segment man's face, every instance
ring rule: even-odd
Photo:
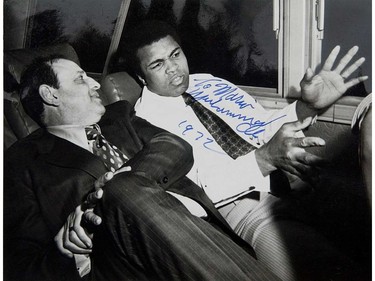
[[[174,97],[179,96],[187,90],[189,83],[189,72],[187,60],[181,48],[173,38],[169,35],[163,38],[158,41],[139,49],[137,53],[141,68],[144,76],[143,78],[149,90],[161,96],[167,96]]]
[[[61,59],[51,65],[57,76],[60,86],[57,90],[59,97],[59,111],[62,116],[62,119],[65,125],[90,125],[99,121],[105,110],[99,95],[96,90],[100,89],[100,84],[93,79],[87,76],[85,72],[75,63],[69,60]]]

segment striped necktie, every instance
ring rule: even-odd
[[[105,164],[108,170],[114,172],[118,169],[125,163],[127,162],[128,158],[118,148],[107,141],[101,133],[100,127],[96,124],[85,127],[86,134],[89,141],[93,141],[93,153],[101,158],[101,159]]]
[[[238,157],[246,154],[250,152],[256,148],[236,134],[234,130],[219,117],[206,108],[202,105],[193,97],[187,93],[183,93],[182,96],[186,104],[191,107],[198,118],[215,140],[220,146],[228,155],[234,159]]]

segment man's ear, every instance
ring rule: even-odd
[[[143,78],[139,75],[137,73],[137,77],[141,82],[144,86],[147,86],[147,83],[144,78]]]
[[[60,103],[58,94],[56,89],[48,85],[44,84],[41,84],[39,88],[39,93],[41,97],[46,104],[51,105],[58,106],[59,104]]]

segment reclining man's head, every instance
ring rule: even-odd
[[[158,95],[174,97],[179,96],[188,88],[189,82],[189,69],[186,57],[181,47],[179,38],[175,30],[170,26],[163,22],[157,21],[145,21],[134,29],[127,38],[126,43],[127,64],[129,65],[140,80],[150,90]]]
[[[58,125],[90,125],[99,121],[105,110],[101,100],[97,91],[100,87],[100,84],[86,74],[75,62],[65,59],[60,56],[52,55],[54,56],[38,58],[31,63],[22,74],[20,89],[20,98],[23,106],[27,114],[42,127]]]

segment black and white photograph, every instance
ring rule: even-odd
[[[3,0],[3,208],[3,256],[1,280],[9,281],[372,281],[372,0],[19,0]]]

